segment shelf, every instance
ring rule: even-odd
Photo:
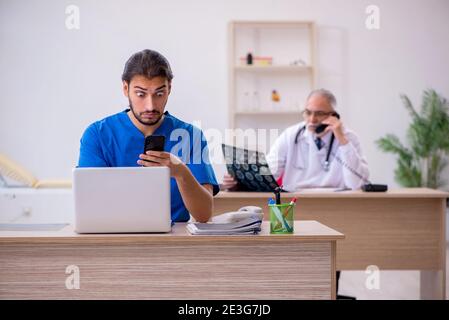
[[[309,72],[313,69],[312,68],[311,66],[287,66],[289,65],[283,66],[256,66],[249,65],[245,66],[235,66],[234,69],[235,71],[252,72],[290,72],[294,73],[296,72],[300,73],[305,72]]]
[[[237,28],[250,28],[254,29],[263,28],[268,28],[272,29],[277,28],[281,29],[290,28],[304,28],[304,27],[308,28],[313,27],[315,21],[235,21],[233,25]]]
[[[275,127],[282,130],[302,118],[301,109],[307,96],[315,87],[316,73],[317,69],[315,53],[316,47],[316,29],[314,21],[233,21],[229,22],[228,43],[229,117],[229,128],[262,127]],[[273,104],[273,89],[282,97],[279,105]],[[253,57],[253,65],[247,65],[246,61],[249,52]],[[298,64],[291,64],[294,60]]]

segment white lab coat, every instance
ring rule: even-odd
[[[301,134],[298,138],[298,144],[294,143],[295,137],[299,129],[305,126],[305,122],[302,122],[286,129],[275,142],[271,148],[266,158],[273,176],[277,179],[283,175],[283,188],[288,191],[296,191],[302,188],[322,188],[326,187],[335,188],[342,188],[359,189],[363,184],[368,182],[369,172],[367,162],[362,155],[359,141],[355,133],[345,128],[344,131],[345,135],[349,142],[345,145],[340,145],[337,139],[335,138],[329,160],[329,171],[324,171],[324,164],[331,137],[331,131],[322,137],[323,145],[319,151],[314,141],[315,134],[306,129]],[[362,180],[355,172],[363,178]]]

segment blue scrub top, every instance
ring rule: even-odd
[[[93,123],[86,129],[80,141],[80,153],[78,167],[138,167],[139,154],[143,153],[145,136],[131,121],[127,113],[130,109],[126,110]],[[166,136],[164,150],[178,156],[188,167],[197,181],[201,184],[213,184],[213,195],[217,194],[220,190],[212,167],[209,161],[209,153],[206,139],[200,129],[178,119],[165,111],[163,121],[153,134]],[[188,221],[191,217],[184,204],[175,179],[171,177],[171,217],[174,222]]]

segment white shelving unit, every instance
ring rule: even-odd
[[[247,66],[235,66],[234,69],[235,72],[249,72],[260,73],[264,72],[269,73],[283,72],[294,73],[302,73],[306,72],[308,73],[312,71],[312,67],[310,66],[272,66],[274,65],[268,66],[251,66],[245,65]]]
[[[270,129],[275,128],[281,131],[287,127],[301,120],[300,112],[308,93],[315,87],[316,72],[315,57],[315,23],[310,21],[231,21],[229,25],[229,129]],[[261,65],[253,64],[247,66],[245,58],[250,51],[253,56],[253,62],[258,57],[268,57],[272,59],[270,64]],[[277,90],[281,100],[275,103],[271,98],[272,90]]]

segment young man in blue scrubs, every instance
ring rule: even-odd
[[[211,217],[213,208],[213,196],[218,193],[219,189],[213,169],[209,162],[209,155],[207,142],[201,130],[169,114],[165,109],[171,90],[173,75],[168,61],[160,53],[150,50],[143,50],[132,55],[126,63],[122,77],[124,94],[129,99],[129,109],[95,122],[86,129],[80,141],[80,148],[79,167],[95,167],[166,166],[170,168],[171,176],[171,212],[172,222],[189,221],[191,214],[196,221],[205,222]],[[150,151],[143,154],[145,137],[151,135],[161,135],[165,136],[164,152]]]

